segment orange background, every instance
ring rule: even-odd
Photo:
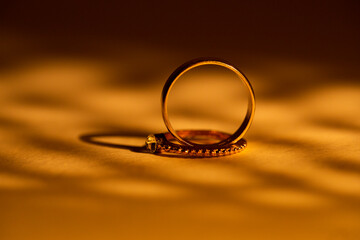
[[[360,110],[359,52],[360,32],[360,6],[358,1],[210,1],[182,2],[152,1],[110,2],[66,1],[9,1],[2,4],[0,17],[0,239],[311,239],[360,239]],[[233,63],[245,73],[253,85],[257,99],[257,108],[254,122],[247,135],[248,147],[243,153],[220,158],[200,159],[167,157],[138,152],[148,134],[166,131],[160,113],[160,95],[163,84],[174,69],[185,61],[202,56],[220,57]],[[180,111],[174,113],[182,127],[191,129],[193,120],[226,128],[234,123],[234,108],[224,108],[220,101],[212,103],[211,109],[219,109],[220,114],[207,111]],[[212,91],[224,86],[220,80],[207,86]],[[232,97],[225,91],[218,95],[219,100]],[[208,93],[197,89],[197,97],[206,97]]]

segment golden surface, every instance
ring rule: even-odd
[[[345,80],[346,76],[333,74],[333,65],[274,58],[258,60],[243,66],[240,59],[228,59],[245,71],[257,94],[257,109],[252,126],[247,134],[248,146],[242,153],[225,157],[205,159],[173,158],[138,152],[148,134],[165,131],[160,109],[160,95],[162,86],[172,69],[190,57],[178,52],[132,48],[130,44],[118,51],[115,58],[95,58],[74,56],[32,55],[31,59],[0,70],[0,139],[0,239],[233,239],[360,239],[360,110],[360,92],[359,79]],[[186,115],[187,118],[198,117],[206,124],[231,125],[234,113],[232,108],[219,109],[219,115]],[[180,127],[192,128],[191,121]],[[199,97],[206,96],[206,92],[197,91]]]

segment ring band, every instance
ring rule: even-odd
[[[159,134],[152,134],[148,136],[145,142],[146,147],[150,152],[155,153],[170,153],[182,155],[189,155],[195,157],[215,157],[220,156],[229,155],[240,152],[246,147],[247,143],[245,139],[241,139],[237,142],[233,144],[229,144],[224,146],[212,145],[214,146],[209,145],[205,146],[203,145],[191,146],[181,145],[175,142],[177,140],[169,133],[161,133]],[[210,130],[180,130],[176,133],[183,138],[188,140],[191,139],[193,140],[199,137],[203,137],[203,139],[208,139],[223,140],[228,138],[231,135],[226,133]]]
[[[206,147],[211,148],[223,146],[226,146],[237,143],[245,134],[249,128],[252,122],[254,116],[255,110],[255,97],[253,89],[250,83],[243,73],[238,69],[230,64],[221,60],[210,58],[204,59],[196,59],[188,62],[182,65],[175,70],[170,76],[166,82],[163,89],[162,94],[161,100],[162,108],[162,113],[163,119],[168,130],[175,139],[181,143],[187,146],[195,147]],[[201,144],[195,143],[187,139],[180,136],[173,128],[169,120],[167,108],[167,104],[168,96],[171,90],[175,83],[183,74],[192,69],[199,66],[203,66],[204,65],[215,65],[224,67],[234,72],[242,81],[246,87],[248,91],[248,108],[244,120],[238,129],[231,135],[217,143],[213,144]]]

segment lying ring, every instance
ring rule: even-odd
[[[162,113],[163,119],[168,130],[175,139],[181,143],[187,146],[198,147],[213,147],[228,146],[237,143],[245,134],[249,128],[252,122],[254,116],[255,110],[255,97],[253,89],[250,83],[243,73],[235,67],[228,63],[217,59],[207,58],[205,59],[196,59],[188,62],[182,65],[175,70],[170,76],[166,82],[163,89],[162,94],[161,100],[162,106]],[[248,91],[248,108],[244,120],[238,129],[231,135],[217,143],[209,144],[201,144],[195,143],[187,139],[180,136],[173,128],[169,120],[167,108],[167,102],[169,93],[172,88],[177,80],[185,73],[190,70],[194,68],[203,65],[215,65],[224,67],[234,72],[241,80],[246,87]]]
[[[229,155],[240,152],[246,147],[247,143],[245,139],[240,139],[237,143],[220,146],[214,145],[207,145],[205,146],[201,144],[194,146],[181,145],[176,143],[176,139],[169,133],[161,133],[159,134],[152,134],[148,136],[145,142],[146,148],[152,153],[170,153],[182,155],[189,155],[195,157],[215,157],[220,156]],[[209,130],[180,130],[176,132],[179,137],[180,135],[182,139],[190,140],[207,141],[210,139],[217,140],[223,140],[229,138],[230,134],[225,133],[217,131]]]

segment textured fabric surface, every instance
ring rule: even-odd
[[[100,2],[84,1],[39,1],[7,1],[0,9],[0,240],[157,239],[360,239],[360,27],[359,1],[193,1],[129,1]],[[246,137],[249,146],[241,153],[225,157],[201,159],[158,156],[142,151],[146,135],[166,131],[160,112],[160,96],[163,84],[174,69],[189,59],[206,56],[220,57],[239,67],[246,75],[254,87],[257,103],[255,119]],[[239,125],[244,109],[243,93],[238,82],[219,70],[206,69],[178,82],[171,95],[170,114],[175,128],[208,128],[232,132]]]
[[[1,71],[1,118],[0,205],[1,210],[0,235],[2,239],[120,239],[179,239],[202,238],[211,239],[266,238],[271,235],[281,239],[355,239],[359,238],[360,218],[360,121],[360,87],[357,82],[329,74],[331,67],[299,62],[267,60],[257,63],[256,68],[249,67],[245,71],[253,85],[257,96],[257,108],[254,122],[247,135],[248,147],[244,152],[232,156],[204,159],[165,157],[139,152],[147,134],[165,131],[161,116],[159,99],[162,85],[173,69],[182,62],[165,54],[142,53],[141,58],[154,73],[144,73],[139,61],[132,60],[132,49],[117,59],[93,60],[86,58],[43,58]],[[183,112],[177,115],[191,120],[177,121],[185,128],[192,128],[192,118],[207,124],[216,124],[220,127],[234,124],[234,108],[222,108],[221,92],[218,97],[219,106],[213,101],[211,107],[218,110],[219,114]],[[220,89],[225,83],[219,80],[208,87]],[[171,66],[162,69],[160,63],[170,60]],[[197,95],[207,97],[209,93],[196,89]]]

